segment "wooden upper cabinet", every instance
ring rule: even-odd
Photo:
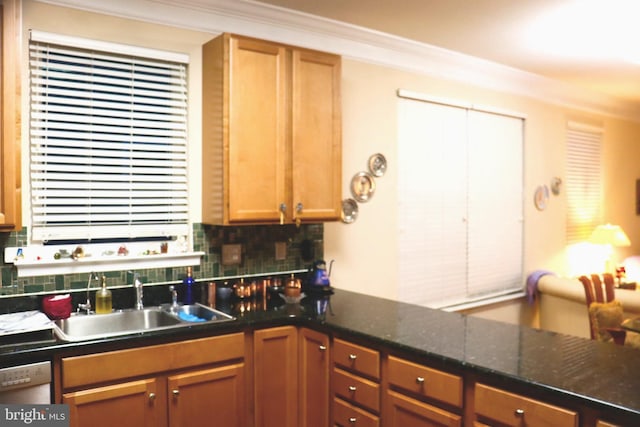
[[[21,14],[22,6],[20,0],[0,0],[0,35],[1,39],[0,50],[0,91],[1,95],[0,122],[0,231],[6,232],[21,229],[21,170],[20,166],[21,156],[20,152],[21,136],[21,72]]]
[[[341,125],[340,90],[341,60],[339,56],[234,35],[223,34],[203,46],[203,222],[215,224],[320,222],[339,219],[341,202]]]

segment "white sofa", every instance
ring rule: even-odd
[[[539,300],[539,321],[541,329],[590,338],[588,314],[583,287],[577,278],[558,277],[551,274],[541,276],[537,283],[537,296]],[[640,316],[640,290],[615,289],[615,298],[622,304],[625,317],[635,317]]]

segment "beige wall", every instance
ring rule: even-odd
[[[533,192],[538,185],[548,184],[553,176],[564,177],[565,125],[568,120],[578,120],[604,127],[605,205],[605,220],[620,224],[628,233],[634,246],[619,252],[619,257],[640,252],[640,217],[635,215],[635,179],[640,177],[640,124],[543,103],[535,100],[491,91],[352,60],[345,59],[343,65],[343,195],[349,197],[348,184],[354,173],[366,169],[367,158],[373,153],[382,152],[390,163],[386,175],[377,180],[376,193],[370,202],[360,205],[359,219],[353,224],[332,223],[325,226],[325,258],[335,260],[331,282],[336,287],[394,299],[397,294],[396,216],[397,144],[396,89],[407,89],[433,96],[449,98],[526,114],[525,135],[525,232],[524,236],[525,274],[540,268],[551,269],[561,273],[565,272],[564,239],[566,202],[564,196],[552,197],[545,212],[538,212],[533,205]],[[50,6],[30,0],[25,0],[24,20],[25,30],[31,28],[46,31],[188,53],[191,58],[189,78],[190,86],[189,124],[192,221],[201,221],[200,185],[201,167],[199,160],[201,151],[200,114],[200,46],[214,35],[195,31],[166,27]],[[511,304],[503,303],[490,310],[473,310],[474,314],[506,321],[536,325],[535,312],[520,300]],[[28,196],[23,200],[23,212],[29,213]],[[27,168],[23,168],[23,183],[28,183]],[[28,154],[27,138],[23,150],[25,162]]]

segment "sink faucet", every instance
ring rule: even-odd
[[[141,282],[140,277],[138,273],[134,273],[134,285],[136,293],[136,303],[135,307],[137,310],[141,310],[144,308],[143,303],[143,283]]]
[[[92,279],[94,279],[94,277],[97,281],[99,278],[97,274],[93,272],[92,271],[89,275],[86,291],[86,302],[84,303],[79,303],[78,306],[77,311],[80,312],[81,310],[86,312],[87,315],[92,313],[91,312],[91,304],[89,295],[91,283],[92,283]]]
[[[169,288],[172,298],[172,303],[170,309],[172,313],[176,313],[178,308],[177,295],[177,291],[173,285],[172,284]]]

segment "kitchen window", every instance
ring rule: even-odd
[[[407,91],[399,91],[399,106],[398,178],[399,218],[399,299],[431,307],[452,309],[521,294],[523,289],[523,142],[524,120],[521,115],[478,108],[471,105],[447,103]]]
[[[32,31],[29,46],[30,110],[30,130],[31,240],[35,242],[116,240],[179,236],[188,236],[187,127],[187,74],[188,56],[174,53]]]

